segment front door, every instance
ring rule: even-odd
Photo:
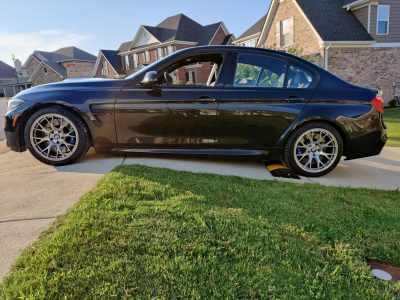
[[[157,71],[159,75],[159,85],[153,89],[145,89],[138,84],[123,89],[116,100],[115,108],[117,137],[119,145],[123,147],[145,147],[160,148],[165,147],[172,148],[176,147],[183,148],[213,148],[215,144],[215,126],[218,104],[223,89],[218,83],[218,76],[222,63],[222,56],[197,55],[193,57],[187,57]]]

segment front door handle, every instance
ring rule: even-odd
[[[303,98],[296,96],[290,96],[285,100],[290,101],[305,101],[305,98]]]
[[[217,99],[206,96],[202,96],[204,97],[198,97],[200,98],[196,99],[196,103],[197,102],[204,104],[213,103],[217,101]]]

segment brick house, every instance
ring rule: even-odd
[[[382,89],[384,93],[384,98],[387,103],[395,94],[399,94],[397,87],[400,83],[400,0],[273,0],[270,7],[256,46],[281,50],[295,50],[303,55],[310,57],[314,62],[353,83]]]
[[[117,51],[100,50],[93,73],[93,77],[112,78],[117,78],[124,77],[143,67],[156,61],[178,50],[190,47],[206,45],[221,45],[230,44],[233,36],[229,32],[223,22],[219,22],[214,24],[203,26],[183,14],[179,14],[167,18],[155,27],[144,25],[140,26],[133,40],[123,43]],[[176,74],[178,80],[183,81],[194,81],[201,76],[203,69],[200,67],[194,67],[185,74]]]
[[[4,97],[2,96],[9,97],[15,95],[17,91],[13,87],[12,85],[16,83],[16,69],[7,64],[1,61],[0,62],[0,97]]]
[[[94,64],[96,60],[95,56],[75,47],[66,47],[53,52],[35,51],[31,54],[23,66],[22,70],[24,79],[25,78],[34,86],[47,83],[56,82],[69,78],[80,78],[91,77]]]

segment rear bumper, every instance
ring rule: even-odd
[[[347,130],[350,136],[347,147],[346,160],[349,160],[372,156],[379,155],[384,147],[387,141],[387,129],[384,123],[383,116],[382,114],[377,114],[372,119],[370,115],[369,117],[363,120],[358,120],[358,121],[347,125]]]

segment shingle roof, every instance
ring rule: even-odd
[[[39,60],[58,73],[66,78],[67,74],[65,67],[60,63],[74,60],[79,61],[86,61],[95,62],[97,58],[93,55],[78,48],[71,46],[73,47],[69,47],[61,48],[53,52],[39,51],[37,50],[33,52],[33,55],[37,57]]]
[[[373,41],[373,38],[366,30],[356,17],[351,12],[343,8],[343,0],[297,0],[297,2],[318,33],[324,41]]]
[[[176,40],[180,41],[195,42],[199,45],[208,45],[218,29],[224,23],[220,22],[204,26],[200,24],[183,14],[179,14],[167,18],[155,27],[151,26],[141,26],[145,29],[151,34],[159,41],[163,43]]]
[[[70,58],[71,59],[75,60],[88,61],[94,62],[96,61],[96,57],[93,55],[87,52],[75,47],[71,46],[72,47],[68,47],[57,49],[59,50],[54,51],[55,54],[59,54]]]
[[[122,43],[118,49],[118,51],[123,52],[121,53],[128,51],[133,41],[131,41],[133,40]]]
[[[356,0],[342,0],[342,5],[345,6],[352,3],[358,1]]]
[[[0,78],[15,78],[16,76],[15,72],[16,72],[14,68],[5,63],[1,61],[0,62]]]
[[[237,40],[240,40],[245,38],[256,34],[260,34],[262,30],[266,20],[267,15],[265,15],[260,19],[253,25],[237,38]]]
[[[112,66],[118,74],[124,73],[123,72],[121,58],[118,54],[119,54],[119,51],[117,50],[100,50],[100,51],[104,56],[107,60]]]

